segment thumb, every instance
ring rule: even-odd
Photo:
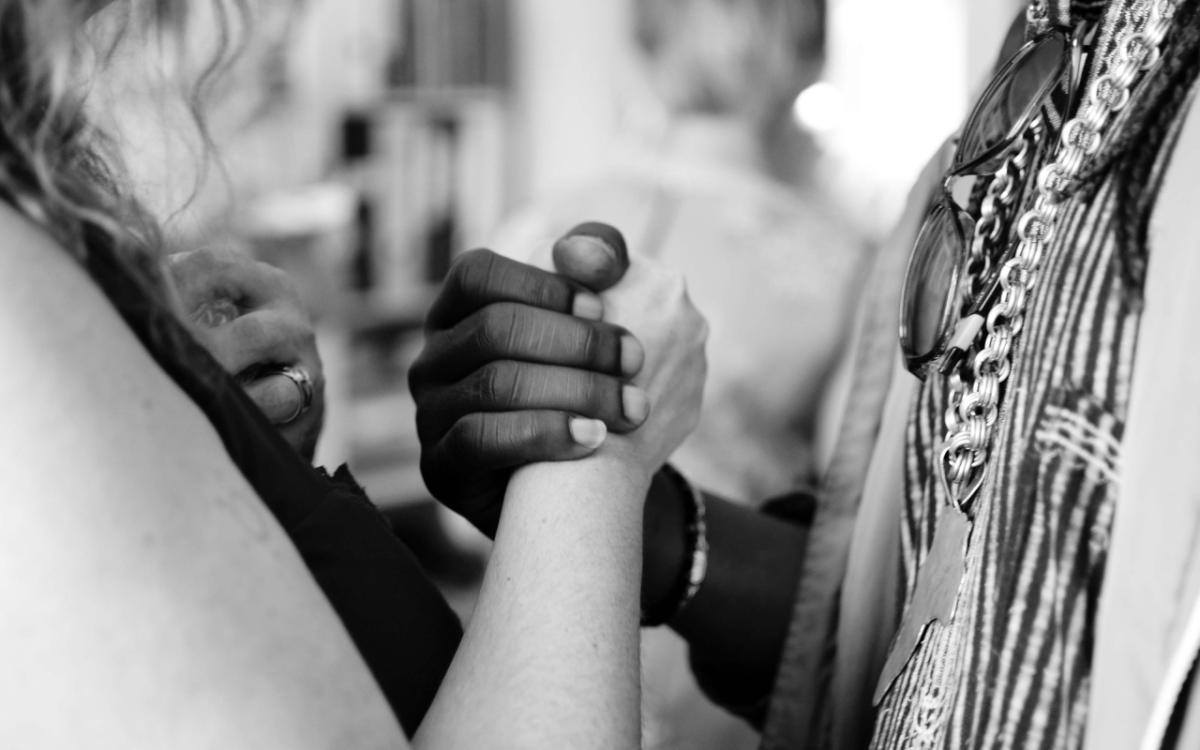
[[[553,259],[556,270],[573,281],[595,292],[604,291],[619,282],[629,267],[630,262],[625,240],[619,231],[610,225],[598,222],[586,222],[575,227],[555,243],[553,249]]]

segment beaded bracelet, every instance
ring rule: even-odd
[[[705,503],[702,493],[671,465],[665,464],[660,471],[674,486],[690,499],[686,530],[687,548],[690,553],[690,563],[682,569],[677,581],[671,588],[670,595],[649,609],[642,612],[641,624],[646,627],[655,627],[668,623],[680,614],[695,597],[706,577],[708,561],[708,547]]]

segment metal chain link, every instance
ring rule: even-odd
[[[1043,32],[1049,28],[1050,24],[1050,16],[1049,9],[1044,0],[1030,0],[1026,10],[1026,21],[1030,31],[1035,34]]]
[[[972,379],[968,385],[957,372],[950,379],[950,404],[945,416],[947,433],[939,454],[939,468],[952,502],[964,513],[982,481],[1000,405],[1001,387],[1011,373],[1013,342],[1022,330],[1027,305],[1038,278],[1044,251],[1054,233],[1062,203],[1083,166],[1098,152],[1107,119],[1127,105],[1134,80],[1158,61],[1162,41],[1169,30],[1179,0],[1138,0],[1126,17],[1124,26],[1116,35],[1112,55],[1097,69],[1098,75],[1088,84],[1087,97],[1077,116],[1063,126],[1056,158],[1037,173],[1035,203],[1017,221],[1018,242],[1015,254],[1001,267],[1001,295],[986,313],[986,341],[970,365]],[[1043,3],[1032,0],[1028,12],[1031,21],[1046,10]]]
[[[1019,148],[1010,150],[990,178],[983,198],[980,203],[980,216],[975,226],[974,237],[970,247],[968,266],[971,270],[972,283],[963,284],[964,290],[960,303],[969,303],[979,291],[973,282],[990,276],[992,259],[988,248],[1000,239],[1003,229],[1002,215],[1010,209],[1018,192],[1018,186],[1024,182],[1028,164],[1031,158],[1031,140],[1022,137]],[[951,377],[945,423],[948,431],[954,431],[958,424],[957,414],[965,391],[965,385],[956,370]]]

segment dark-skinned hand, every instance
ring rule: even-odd
[[[643,346],[623,328],[603,322],[603,305],[596,294],[618,282],[630,263],[621,233],[604,224],[581,224],[554,244],[554,264],[577,281],[479,249],[458,257],[426,319],[424,347],[410,371],[409,385],[417,405],[417,428],[422,447],[421,470],[428,489],[439,501],[463,515],[489,537],[494,534],[509,476],[515,468],[533,462],[575,459],[590,454],[603,443],[608,431],[625,434],[643,423],[649,409],[646,395],[628,381],[642,369]]]

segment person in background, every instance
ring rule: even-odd
[[[1200,428],[1194,327],[1200,313],[1197,192],[1200,187],[1200,2],[1193,0],[1030,0],[1015,36],[944,158],[930,164],[868,282],[854,335],[849,393],[833,458],[814,498],[755,511],[696,491],[668,468],[658,474],[647,499],[643,610],[687,638],[695,671],[716,701],[760,727],[765,750],[799,748],[1188,748],[1200,745],[1200,691],[1194,675],[1200,647],[1200,577],[1194,548],[1200,523]],[[513,467],[567,453],[552,434],[530,433],[518,444],[483,439],[441,452],[437,435],[426,436],[429,486],[452,508],[497,495],[503,484],[465,487],[450,474],[476,464]],[[423,378],[472,353],[466,347],[429,354]],[[551,339],[557,326],[526,309],[522,319]],[[520,370],[520,353],[499,351],[490,355]],[[588,415],[586,400],[556,407]],[[554,379],[556,371],[527,369],[527,377]],[[440,404],[419,399],[419,410],[456,402],[443,394]],[[536,398],[507,408],[542,409]]]
[[[680,271],[711,326],[709,374],[701,423],[671,461],[687,474],[730,500],[749,501],[813,482],[817,472],[814,445],[820,397],[845,336],[853,294],[861,283],[867,246],[818,188],[805,182],[816,167],[810,143],[800,166],[793,165],[786,146],[806,141],[790,117],[795,95],[820,77],[824,50],[824,0],[636,0],[632,4],[636,45],[650,97],[630,95],[627,131],[605,171],[579,185],[556,191],[520,210],[500,228],[490,247],[518,260],[587,217],[619,227],[635,250]],[[790,171],[802,176],[799,188],[779,176]]]
[[[689,302],[681,279],[642,259],[630,262],[622,292],[599,296],[545,274],[537,298],[513,297],[572,314],[574,334],[606,347],[578,365],[604,369],[614,388],[594,402],[625,418],[622,436],[589,418],[562,420],[587,458],[526,468],[511,483],[478,606],[464,634],[447,605],[345,470],[330,477],[297,451],[310,447],[306,387],[277,381],[246,389],[228,373],[267,363],[318,377],[307,331],[277,273],[214,254],[185,257],[167,269],[159,227],[122,182],[121,160],[88,116],[84,98],[102,62],[120,41],[143,35],[186,46],[193,1],[0,0],[0,275],[0,338],[6,355],[1,375],[0,453],[9,463],[0,536],[0,747],[373,748],[442,747],[632,748],[639,745],[636,573],[640,565],[641,505],[653,472],[691,429],[703,385],[705,324]],[[431,311],[435,323],[452,325],[488,293],[494,277],[474,275],[471,262],[457,268],[454,303]],[[624,254],[620,235],[567,236],[556,246],[562,256]],[[212,0],[222,19],[235,19],[248,5]],[[303,395],[288,411],[271,395],[280,387]],[[295,422],[290,445],[275,425]]]
[[[813,484],[818,474],[818,414],[833,365],[844,344],[854,295],[867,261],[867,244],[815,183],[816,144],[794,124],[791,107],[798,93],[821,77],[824,56],[825,0],[633,0],[631,29],[641,80],[627,86],[623,132],[607,166],[594,177],[537,199],[508,219],[493,239],[492,248],[518,260],[586,217],[618,226],[637,252],[656,258],[686,276],[690,294],[710,322],[709,373],[699,425],[672,458],[672,464],[701,486],[741,503]],[[647,734],[664,745],[719,750],[751,746],[755,737],[699,696],[678,641],[650,631],[645,637]]]

